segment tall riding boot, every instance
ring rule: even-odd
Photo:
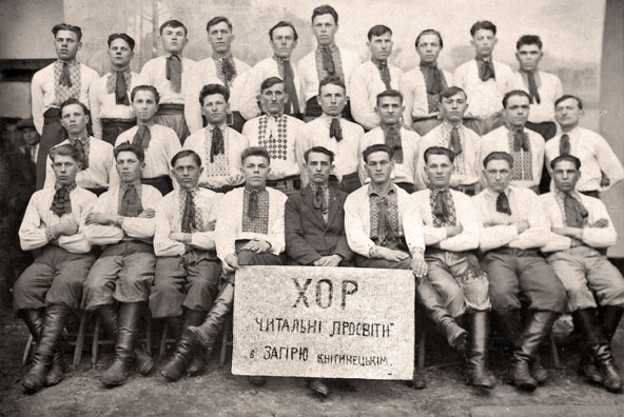
[[[617,330],[623,314],[624,308],[619,306],[602,306],[599,310],[599,315],[603,330],[609,344],[612,340],[614,335]]]
[[[191,362],[197,347],[193,336],[187,328],[177,342],[175,350],[170,360],[160,369],[159,374],[170,382],[174,382],[180,379],[185,373]]]
[[[35,342],[39,343],[40,338],[42,330],[44,325],[44,321],[42,311],[38,309],[30,309],[26,310],[21,310],[18,314],[20,318],[24,321],[35,341]]]
[[[622,390],[622,383],[618,368],[612,355],[609,344],[598,321],[596,310],[592,308],[588,309],[578,310],[573,313],[574,324],[582,334],[588,348],[591,352],[594,360],[600,371],[603,386],[609,391],[616,392]]]
[[[104,329],[107,336],[116,341],[118,334],[119,321],[118,316],[118,307],[114,304],[109,304],[100,306],[97,311],[99,316],[101,325]]]
[[[41,336],[34,355],[32,367],[22,380],[22,384],[28,391],[38,391],[46,384],[48,369],[52,363],[53,358],[57,349],[57,344],[63,330],[69,309],[67,306],[59,304],[51,304],[45,310],[45,316],[43,328],[41,332]]]
[[[543,340],[547,337],[552,326],[557,317],[557,313],[546,311],[532,311],[528,322],[516,343],[516,349],[512,356],[512,370],[514,385],[525,391],[531,391],[535,390],[538,384],[537,380],[532,376],[530,369],[531,362],[535,359],[536,355]]]
[[[138,333],[139,321],[142,305],[141,301],[134,303],[120,303],[118,334],[115,346],[115,351],[114,360],[112,364],[104,373],[101,378],[101,382],[108,387],[112,387],[122,385],[127,379],[129,369],[134,358],[133,354],[136,337]]]
[[[425,309],[429,317],[435,324],[441,332],[445,335],[450,346],[461,352],[465,351],[467,340],[467,334],[465,330],[459,326],[453,317],[448,312],[440,299],[440,297],[431,284],[426,278],[421,278],[417,280],[417,296],[420,303]]]
[[[486,367],[487,359],[487,344],[489,333],[489,321],[487,312],[475,312],[467,314],[469,330],[469,350],[466,355],[468,368],[468,383],[479,388],[492,389],[495,384],[495,378]]]
[[[187,373],[192,376],[200,375],[206,368],[206,350],[202,347],[197,347],[190,365],[188,366]],[[200,310],[186,310],[184,326],[185,330],[191,326],[198,326],[202,324],[206,318],[207,312]]]
[[[225,322],[228,315],[232,309],[234,297],[234,286],[229,283],[227,283],[219,294],[205,320],[202,325],[189,327],[187,331],[195,340],[200,345],[207,349],[208,353],[212,351],[215,342]]]

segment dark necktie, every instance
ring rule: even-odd
[[[497,212],[505,214],[510,215],[512,214],[509,202],[507,195],[503,192],[500,192],[497,197],[496,204],[496,210]]]
[[[299,114],[300,110],[296,88],[294,82],[294,74],[293,69],[291,64],[289,60],[281,62],[283,68],[284,80],[284,85],[288,96],[288,100],[286,104],[286,113],[293,115]]]
[[[89,168],[89,157],[85,148],[85,144],[83,142],[80,138],[77,138],[72,141],[70,139],[70,143],[77,148],[82,166],[82,170],[85,170]]]
[[[258,196],[259,192],[254,190],[250,191],[249,195],[248,206],[247,216],[250,218],[259,218],[259,205]]]
[[[324,197],[324,190],[321,186],[317,186],[314,193],[314,205],[315,209],[319,210],[323,213],[321,214],[325,214],[328,212],[328,208]]]
[[[576,199],[568,193],[566,193],[564,199],[564,206],[567,226],[571,227],[582,228],[585,220],[588,216],[588,212],[581,202]]]
[[[560,139],[560,143],[559,150],[560,155],[566,155],[570,154],[571,150],[571,146],[570,139],[568,134],[563,134]]]
[[[385,142],[389,146],[393,149],[394,153],[393,159],[399,164],[403,163],[403,153],[402,142],[399,128],[396,125],[392,125],[387,128]]]
[[[428,63],[420,62],[420,69],[423,75],[425,82],[428,101],[428,106],[429,114],[438,111],[439,98],[439,94],[447,88],[446,80],[442,71],[438,68],[436,63]]]
[[[143,210],[140,197],[136,188],[136,185],[132,184],[127,186],[121,201],[121,206],[119,211],[119,215],[125,217],[137,217]]]
[[[460,137],[459,130],[456,126],[453,126],[450,133],[449,149],[456,155],[457,155],[461,154],[463,150]]]
[[[64,214],[68,214],[72,212],[71,202],[70,195],[70,187],[62,186],[56,190],[53,199],[50,209],[55,214],[60,217]]]
[[[495,79],[495,70],[491,59],[486,61],[480,58],[477,58],[479,69],[479,78],[484,82],[490,79],[490,78]]]
[[[195,209],[196,211],[195,203],[193,197],[193,192],[186,192],[185,202],[182,220],[182,233],[191,233],[198,228],[197,227],[195,219]]]
[[[526,152],[528,152],[530,148],[528,135],[524,132],[523,128],[518,130],[514,130],[513,133],[514,142],[513,147],[515,152],[519,152],[521,149]]]
[[[115,96],[116,104],[121,105],[130,105],[127,92],[128,88],[124,71],[115,72],[116,79],[115,84]]]
[[[330,138],[334,137],[336,141],[341,141],[343,138],[342,127],[341,129],[340,121],[338,117],[333,117],[330,124]]]
[[[224,77],[224,80],[228,86],[232,83],[236,76],[236,70],[232,62],[234,60],[227,57],[220,59],[221,67],[221,71]]]
[[[382,80],[385,85],[386,89],[391,89],[391,77],[388,66],[387,61],[388,60],[382,60],[372,59],[372,62],[375,64],[379,71]]]
[[[73,84],[71,80],[70,73],[69,63],[67,62],[62,62],[62,69],[59,81],[59,85],[61,85],[67,87],[72,87]]]
[[[325,72],[330,76],[334,76],[336,72],[334,63],[331,51],[329,46],[321,46],[322,63],[322,67]]]
[[[535,101],[538,104],[542,103],[541,102],[541,98],[538,91],[538,87],[535,79],[535,75],[533,71],[530,71],[526,72],[528,84],[529,93],[530,97],[530,102],[532,105]]]
[[[139,125],[137,130],[134,136],[132,144],[137,147],[143,149],[147,149],[149,145],[151,138],[151,133],[150,128],[146,125]]]
[[[446,199],[446,193],[449,191],[432,191],[434,194],[434,198],[435,202],[433,211],[433,215],[437,218],[443,223],[448,223],[450,216],[450,211],[447,204]]]
[[[173,91],[178,93],[181,92],[182,76],[182,63],[180,57],[177,55],[172,55],[167,58],[166,71],[166,79],[171,82]]]
[[[210,162],[214,164],[214,159],[216,155],[224,153],[224,140],[223,133],[219,126],[215,126],[212,132],[212,136],[210,152]]]

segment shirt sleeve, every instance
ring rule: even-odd
[[[42,223],[36,204],[37,194],[33,194],[28,204],[19,229],[20,245],[23,251],[30,251],[45,246],[48,242],[46,235],[46,227]]]
[[[91,118],[92,124],[93,134],[97,139],[102,139],[102,125],[100,119],[101,105],[100,100],[98,96],[98,89],[97,82],[93,82],[89,89],[89,98]]]
[[[84,233],[86,237],[92,245],[97,245],[101,246],[115,244],[119,242],[124,236],[122,229],[117,226],[113,225],[90,224],[85,226]],[[92,208],[91,213],[103,213],[110,211],[109,194],[105,193],[100,196],[97,201],[97,204]]]
[[[215,193],[211,196],[212,201],[209,202],[209,210],[203,212],[204,215],[208,217],[207,222],[216,224],[213,230],[208,230],[201,232],[196,232],[192,234],[191,241],[191,245],[202,250],[215,250],[215,245],[216,233],[215,231],[217,219],[216,213],[219,208],[220,195]]]
[[[156,227],[156,217],[154,216],[153,218],[123,217],[122,222],[122,229],[126,236],[138,239],[149,239],[154,236]],[[151,209],[157,210],[158,204],[162,198],[159,192],[155,190],[154,193],[150,193],[145,199],[142,205],[144,210]]]
[[[600,228],[588,226],[583,228],[582,237],[582,241],[589,246],[596,248],[606,248],[615,245],[617,242],[617,234],[616,230],[604,204],[602,201],[596,199],[591,201],[590,222],[594,222],[600,219],[606,219],[608,222],[608,226],[604,228]]]
[[[31,87],[32,116],[34,124],[39,135],[42,135],[43,128],[44,124],[43,109],[43,98],[44,94],[43,87],[43,82],[41,79],[41,73],[36,73],[33,77]]]
[[[348,243],[352,251],[360,255],[369,258],[369,252],[375,245],[374,243],[365,232],[363,221],[368,221],[368,219],[363,220],[359,207],[363,203],[357,194],[352,194],[346,199],[345,206],[345,230]]]
[[[69,252],[76,253],[87,253],[91,251],[92,246],[85,234],[86,220],[87,215],[90,213],[98,198],[94,194],[87,192],[87,196],[85,200],[81,205],[80,210],[79,229],[77,234],[70,236],[61,236],[58,240],[59,246]]]
[[[624,169],[620,161],[613,151],[611,147],[605,139],[602,136],[596,135],[596,146],[595,155],[602,172],[604,172],[611,182],[607,187],[603,187],[600,191],[605,191],[616,183],[624,179]]]
[[[369,91],[368,93],[369,84],[363,76],[364,67],[360,67],[351,75],[349,95],[351,110],[354,120],[368,130],[372,129],[379,125],[379,117],[371,107],[368,98]]]
[[[418,208],[413,198],[408,195],[404,196],[404,203],[405,205],[403,209],[402,220],[405,238],[410,254],[414,254],[415,251],[419,251],[424,252],[425,248],[425,245],[423,229],[423,222],[418,210]]]
[[[237,191],[236,189],[226,194],[221,200],[219,207],[219,214],[216,226],[216,247],[217,255],[223,262],[228,255],[235,254],[236,222],[240,220],[242,209],[242,200],[237,202],[235,198]]]
[[[460,234],[454,236],[446,239],[440,242],[440,249],[457,252],[472,250],[478,248],[479,244],[479,237],[481,226],[475,214],[475,209],[470,198],[463,198],[462,194],[455,201],[458,215],[458,219],[462,226],[463,230]]]
[[[550,231],[550,223],[547,216],[544,212],[538,196],[527,189],[527,192],[520,194],[519,198],[521,198],[523,206],[527,208],[527,221],[530,228],[519,234],[517,238],[509,243],[510,247],[522,249],[538,248],[545,245]]]
[[[273,218],[271,222],[271,228],[269,231],[268,241],[271,245],[270,252],[277,256],[285,250],[285,228],[284,221],[286,196],[282,194],[275,198],[275,209],[270,211],[273,213]]]
[[[155,221],[154,246],[155,255],[159,257],[174,256],[182,256],[185,252],[185,247],[183,243],[170,239],[169,236],[172,230],[171,225],[173,218],[171,211],[172,209],[169,205],[171,199],[165,199],[163,198],[158,205],[156,209]]]
[[[559,251],[566,250],[570,248],[572,243],[572,239],[566,236],[563,236],[549,231],[546,243],[540,250],[546,253]]]

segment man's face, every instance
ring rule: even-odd
[[[283,83],[277,83],[268,88],[264,89],[259,97],[260,102],[263,110],[271,115],[275,115],[283,113],[285,105],[288,99],[288,96],[285,92],[285,88]]]
[[[308,160],[305,166],[309,177],[312,182],[319,185],[327,183],[331,174],[334,165],[330,161],[330,156],[319,152],[310,152],[308,155]]]
[[[83,133],[86,129],[87,124],[89,120],[89,116],[85,114],[85,113],[81,105],[77,104],[71,104],[64,107],[63,108],[61,116],[61,123],[66,130],[70,134],[78,135]]]
[[[262,156],[249,156],[243,161],[242,168],[246,183],[249,187],[257,189],[263,187],[266,183],[266,179],[270,170],[269,160]]]
[[[68,186],[74,183],[76,176],[79,171],[79,164],[72,157],[68,156],[60,155],[56,155],[52,162],[52,166],[56,179],[57,185],[62,186]]]
[[[476,31],[470,43],[475,47],[476,55],[483,58],[489,58],[493,51],[495,45],[497,41],[496,37],[492,31],[485,29],[481,29]]]
[[[118,154],[116,160],[116,169],[121,180],[125,183],[131,183],[136,182],[140,177],[142,168],[146,165],[140,161],[134,152],[127,151],[123,151]]]
[[[553,176],[555,187],[559,190],[563,192],[568,192],[574,190],[577,183],[580,177],[580,171],[576,167],[574,163],[570,161],[563,160],[556,164],[553,170]]]
[[[172,172],[181,188],[187,190],[191,190],[195,188],[203,171],[203,167],[199,167],[192,156],[186,156],[178,159],[173,167]]]
[[[316,38],[319,45],[329,45],[334,43],[335,35],[338,29],[338,27],[334,20],[333,16],[330,14],[323,14],[315,17],[313,21],[313,26],[314,34]]]
[[[21,129],[22,138],[24,142],[25,143],[30,146],[34,146],[35,145],[39,142],[40,138],[39,134],[38,133],[35,128],[30,127],[26,127],[26,128]]]
[[[429,155],[428,160],[424,168],[430,184],[435,188],[441,189],[449,187],[451,175],[453,170],[453,165],[448,156],[446,155]]]
[[[447,121],[453,124],[460,123],[463,119],[463,117],[468,106],[465,94],[459,91],[458,93],[450,97],[442,97],[439,108],[442,118]]]
[[[202,114],[206,117],[209,123],[216,125],[223,123],[226,119],[229,109],[229,105],[222,94],[212,94],[203,98],[202,110]]]
[[[366,171],[371,180],[372,183],[380,185],[390,182],[391,173],[394,167],[394,162],[390,160],[389,154],[382,151],[372,153],[368,157],[365,166]]]
[[[387,60],[391,54],[393,45],[392,36],[390,33],[386,33],[379,36],[372,36],[368,44],[372,57],[377,60]]]
[[[111,64],[116,68],[124,68],[128,67],[130,63],[134,56],[134,53],[131,49],[127,42],[124,39],[118,38],[112,41],[107,51],[111,61]]]
[[[298,42],[294,38],[294,32],[292,28],[288,27],[279,27],[274,30],[272,34],[271,45],[275,55],[283,59],[290,59],[292,53]]]
[[[341,114],[346,103],[347,97],[346,99],[345,89],[340,86],[332,84],[328,84],[323,86],[317,99],[324,113],[330,116],[337,116]]]
[[[142,90],[136,91],[136,93],[134,98],[132,102],[132,107],[136,117],[138,121],[145,123],[151,120],[157,112],[158,106],[156,99],[152,91]]]
[[[442,49],[438,35],[432,34],[424,34],[419,40],[416,50],[422,62],[427,63],[433,63],[437,62],[438,57]]]
[[[399,123],[404,107],[402,104],[400,97],[381,97],[378,101],[376,109],[377,114],[380,116],[381,123],[385,125],[395,125]]]
[[[529,98],[522,96],[512,96],[508,99],[506,108],[504,109],[505,119],[507,123],[513,127],[524,127],[528,118],[529,114],[530,105]]]
[[[533,71],[537,69],[539,63],[543,56],[543,52],[541,50],[538,45],[534,44],[529,45],[525,44],[518,49],[516,53],[516,57],[520,65],[520,68],[525,71]]]
[[[55,46],[57,57],[61,60],[65,61],[69,61],[75,59],[77,54],[81,47],[82,43],[78,41],[78,37],[76,33],[68,30],[59,30],[55,37]]]
[[[188,41],[184,28],[182,27],[173,28],[173,27],[168,26],[163,29],[161,36],[162,43],[164,51],[169,54],[181,54]]]
[[[579,106],[577,101],[573,98],[569,98],[558,103],[555,107],[555,117],[560,126],[564,128],[572,128],[576,127],[579,123],[584,113],[584,112]]]
[[[226,22],[221,22],[217,24],[212,26],[211,26],[208,32],[208,39],[212,47],[213,51],[219,54],[226,54],[230,52],[232,41],[236,38],[232,32]]]
[[[505,190],[509,184],[511,173],[511,168],[508,162],[504,160],[492,160],[487,165],[484,170],[486,181],[490,189],[495,192],[501,192]]]

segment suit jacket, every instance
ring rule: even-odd
[[[346,239],[344,225],[344,203],[348,194],[334,187],[329,186],[329,205],[328,222],[326,223],[320,210],[314,209],[314,194],[308,185],[298,192],[289,196],[285,208],[285,227],[286,249],[289,256],[299,264],[308,265],[324,256],[338,254],[348,261],[352,256],[352,252],[349,247]]]

